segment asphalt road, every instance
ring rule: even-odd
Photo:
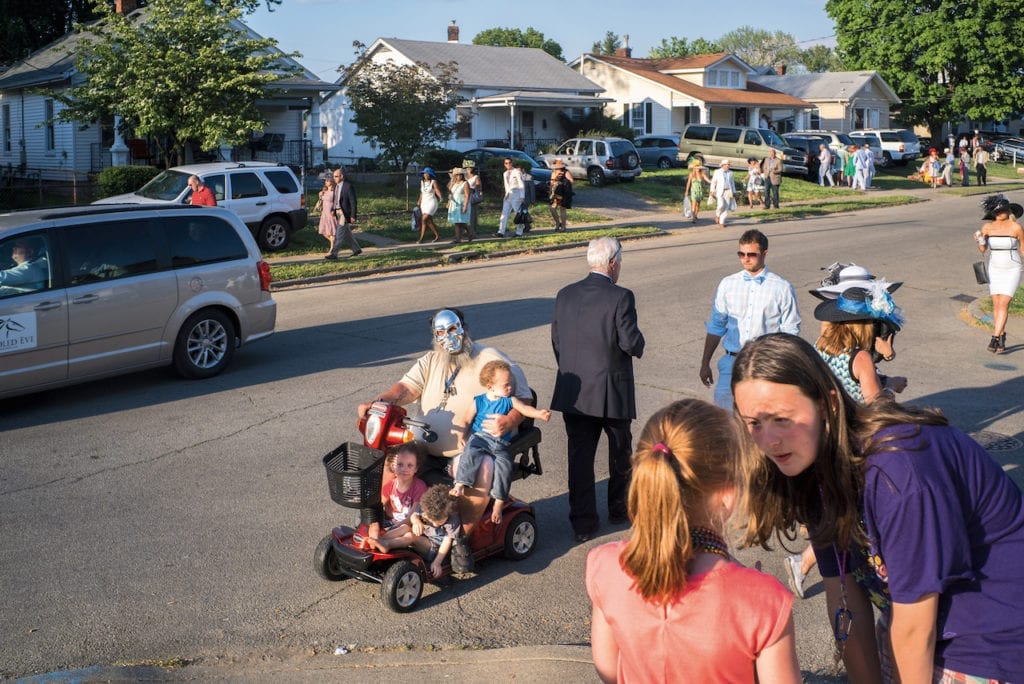
[[[463,308],[476,338],[506,351],[521,364],[543,403],[551,394],[554,372],[548,329],[555,292],[587,271],[582,249],[280,291],[278,333],[240,352],[226,375],[188,383],[159,370],[1,402],[2,456],[0,463],[0,635],[0,677],[100,665],[181,659],[225,668],[254,667],[269,657],[312,663],[341,644],[388,660],[387,652],[588,643],[589,606],[582,582],[585,553],[592,545],[620,537],[625,527],[604,527],[597,541],[577,547],[567,523],[565,440],[559,415],[543,428],[544,475],[514,484],[513,493],[536,506],[541,535],[536,554],[519,564],[498,558],[479,564],[477,577],[428,590],[419,610],[404,616],[386,612],[374,584],[322,582],[312,571],[312,549],[333,525],[354,518],[329,500],[319,457],[354,436],[355,406],[398,379],[429,344],[428,316],[443,305]],[[1007,353],[996,358],[985,350],[989,333],[968,324],[965,304],[985,291],[973,283],[970,265],[977,257],[970,235],[979,226],[978,198],[945,197],[922,205],[763,226],[771,241],[768,264],[797,286],[807,340],[817,337],[810,289],[833,260],[852,260],[905,285],[895,294],[909,321],[897,344],[898,358],[884,370],[911,378],[903,400],[942,407],[967,432],[982,433],[997,458],[1021,481],[1024,323],[1010,320]],[[726,229],[677,227],[670,236],[626,243],[621,283],[635,290],[648,353],[637,365],[640,419],[679,396],[712,397],[697,381],[704,321],[717,280],[738,268],[734,247],[744,221]],[[809,681],[830,681],[821,674],[831,661],[823,595],[816,573],[809,581],[808,599],[795,604],[800,659]],[[781,551],[741,551],[738,557],[784,579]]]

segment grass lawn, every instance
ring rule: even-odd
[[[662,234],[656,227],[639,227],[597,228],[556,233],[531,234],[515,239],[483,239],[453,247],[449,244],[434,247],[414,246],[381,250],[331,262],[325,261],[280,263],[271,265],[272,279],[276,282],[334,274],[413,264],[425,266],[440,265],[456,260],[449,256],[452,252],[463,255],[472,254],[484,258],[492,254],[506,253],[511,250],[526,251],[557,245],[583,243],[595,238],[604,236],[620,238]]]
[[[1010,316],[1024,316],[1024,289],[1019,288],[1010,303],[1009,312]],[[980,302],[981,309],[990,315],[992,312],[992,301],[990,297],[986,297]]]

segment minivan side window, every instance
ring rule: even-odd
[[[685,132],[685,138],[690,140],[709,141],[711,140],[714,132],[714,126],[689,126]]]
[[[298,192],[298,187],[291,173],[282,170],[266,171],[265,173],[267,178],[279,193],[284,194],[290,194]]]
[[[160,225],[166,236],[173,267],[178,268],[201,264],[247,258],[248,254],[244,244],[233,227],[221,218],[210,216],[177,216],[161,218]]]
[[[266,189],[257,174],[248,172],[243,173],[236,173],[231,175],[232,190],[231,191],[232,199],[241,199],[253,197],[262,197],[268,194]]]
[[[68,265],[71,285],[78,285],[156,272],[158,268],[156,249],[147,220],[135,219],[69,227],[64,230],[64,238],[66,261]]]
[[[739,142],[740,138],[741,129],[729,127],[720,127],[715,138],[716,142],[731,143],[735,143]]]
[[[744,145],[753,145],[757,146],[762,144],[762,140],[755,130],[746,130],[744,133]]]
[[[52,285],[49,241],[44,233],[30,233],[16,236],[0,242],[0,299],[27,293],[48,290]]]

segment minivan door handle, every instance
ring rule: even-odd
[[[42,302],[35,306],[33,310],[40,311],[47,311],[59,308],[61,305],[61,301],[45,301],[47,302]]]
[[[99,295],[93,294],[87,294],[72,300],[72,303],[77,304],[81,304],[90,303],[99,299]]]
[[[263,201],[256,203],[256,206],[266,206],[267,204],[267,202]]]

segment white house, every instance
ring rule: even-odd
[[[573,117],[609,101],[598,96],[602,88],[571,70],[564,63],[539,49],[474,45],[458,43],[458,27],[453,25],[449,29],[449,42],[416,41],[393,38],[378,38],[367,50],[368,58],[377,64],[391,61],[401,64],[423,63],[431,66],[441,63],[456,62],[462,86],[459,93],[463,101],[454,114],[459,124],[454,138],[446,144],[450,148],[464,151],[479,146],[513,146],[533,155],[539,145],[556,143],[566,136],[559,122],[559,113]],[[360,158],[375,158],[380,151],[356,133],[344,87],[344,80],[339,80],[337,92],[326,98],[321,108],[321,134],[330,164],[351,163]]]
[[[875,71],[845,71],[801,74],[770,74],[751,76],[750,80],[770,88],[807,101],[811,106],[801,127],[794,120],[791,127],[784,126],[780,131],[806,129],[821,129],[845,132],[868,128],[890,128],[890,108],[901,104],[901,100],[882,77]]]
[[[99,171],[107,166],[129,163],[153,163],[157,149],[149,141],[131,137],[123,139],[112,115],[96,124],[51,121],[62,107],[52,94],[84,80],[74,65],[78,46],[86,33],[71,32],[15,64],[0,75],[0,169],[16,173],[36,173],[45,178],[68,180]],[[318,153],[319,140],[305,137],[307,117],[310,130],[319,130],[318,109],[321,93],[333,89],[334,85],[322,81],[295,61],[282,55],[279,61],[299,74],[286,76],[274,83],[269,97],[257,104],[266,122],[264,131],[254,132],[252,144],[238,149],[222,148],[220,155],[225,158],[251,159],[297,163]],[[135,9],[132,0],[117,0],[118,11],[145,13],[146,9]],[[233,26],[256,38],[260,37],[240,21]]]
[[[682,58],[648,59],[631,58],[629,48],[621,48],[616,55],[584,54],[568,65],[583,76],[603,87],[605,95],[616,103],[609,108],[639,135],[680,133],[688,123],[706,123],[725,125],[758,125],[763,116],[770,123],[778,118],[799,116],[812,105],[802,99],[764,86],[752,80],[755,70],[736,56],[728,53],[698,55]]]

